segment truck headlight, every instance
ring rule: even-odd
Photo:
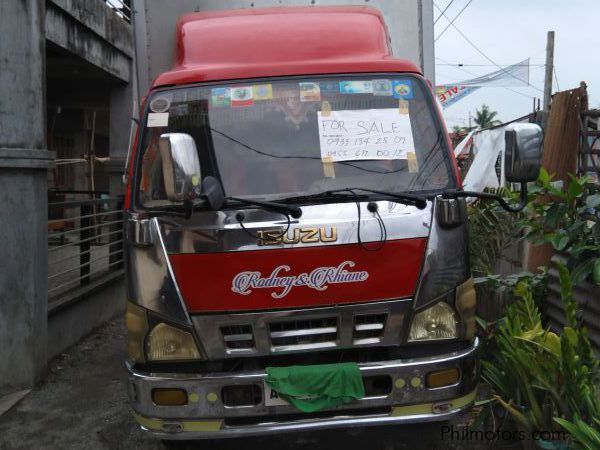
[[[458,337],[457,320],[456,315],[452,307],[441,301],[432,306],[416,314],[413,318],[408,340],[409,342],[433,340],[453,339]]]
[[[199,360],[201,356],[193,337],[191,333],[164,323],[158,323],[151,331],[148,335],[146,341],[146,359],[149,361],[168,361]]]

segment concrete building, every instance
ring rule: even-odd
[[[122,270],[116,261],[118,243],[113,237],[120,237],[120,222],[106,220],[108,202],[98,202],[93,198],[113,198],[122,193],[121,175],[129,140],[132,106],[134,48],[129,3],[117,0],[4,0],[0,4],[0,151],[0,237],[0,381],[0,394],[32,386],[43,376],[47,361],[123,308]],[[105,252],[107,256],[100,254],[101,242],[107,242]],[[101,236],[114,229],[109,241]],[[51,295],[52,285],[59,283],[55,295]],[[81,210],[91,212],[82,218]]]

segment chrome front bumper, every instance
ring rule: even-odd
[[[139,372],[128,362],[129,380],[129,396],[135,419],[142,429],[161,439],[198,439],[236,437],[284,432],[344,427],[377,425],[445,420],[468,408],[474,401],[479,372],[479,367],[476,355],[479,343],[476,339],[468,349],[432,357],[416,358],[359,364],[363,377],[384,375],[390,377],[392,382],[391,392],[386,395],[366,397],[356,402],[313,415],[301,413],[290,405],[274,406],[265,406],[264,399],[257,405],[232,407],[223,405],[221,394],[224,387],[255,384],[262,385],[266,376],[265,371],[197,374],[160,374]],[[189,402],[182,406],[158,406],[153,403],[150,392],[157,388],[178,388],[187,390]],[[461,371],[459,383],[444,387],[431,389],[425,386],[425,376],[430,372],[456,367]]]

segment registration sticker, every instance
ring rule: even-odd
[[[253,88],[250,86],[243,87],[239,87],[231,88],[231,107],[237,107],[250,106],[254,104],[253,97]]]
[[[271,100],[273,97],[273,90],[271,84],[263,84],[259,85],[253,85],[253,94],[254,100],[258,101],[263,100]]]
[[[340,93],[345,94],[360,94],[373,93],[373,86],[372,81],[368,80],[363,81],[343,81],[339,82]]]
[[[335,81],[321,81],[319,82],[320,92],[323,94],[337,94],[340,92],[339,89],[339,83]]]
[[[168,98],[164,97],[160,97],[153,99],[150,104],[150,110],[153,112],[159,113],[163,113],[168,111],[170,106],[170,101]]]
[[[230,95],[230,88],[219,87],[221,88],[213,88],[211,92],[211,102],[212,106],[219,107],[226,106],[230,106],[231,102]]]
[[[319,101],[321,100],[320,87],[318,83],[308,82],[299,82],[300,94],[300,98],[301,102]]]
[[[147,120],[147,127],[168,127],[169,113],[167,112],[163,113],[149,113]]]
[[[394,80],[392,84],[394,98],[408,100],[413,99],[413,91],[412,84],[411,80]]]
[[[373,81],[373,94],[376,96],[392,96],[393,94],[392,84],[391,80],[387,79],[378,79]]]

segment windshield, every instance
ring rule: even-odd
[[[194,139],[198,151],[202,177],[212,175],[220,180],[227,196],[274,200],[292,196],[317,193],[325,190],[356,187],[403,193],[429,192],[454,187],[451,162],[440,125],[432,112],[433,104],[426,85],[418,78],[404,75],[392,76],[353,76],[282,79],[179,88],[154,93],[148,102],[149,107],[142,139],[141,175],[138,185],[142,203],[148,207],[170,204],[165,193],[158,141],[161,134],[169,132],[187,133]]]

